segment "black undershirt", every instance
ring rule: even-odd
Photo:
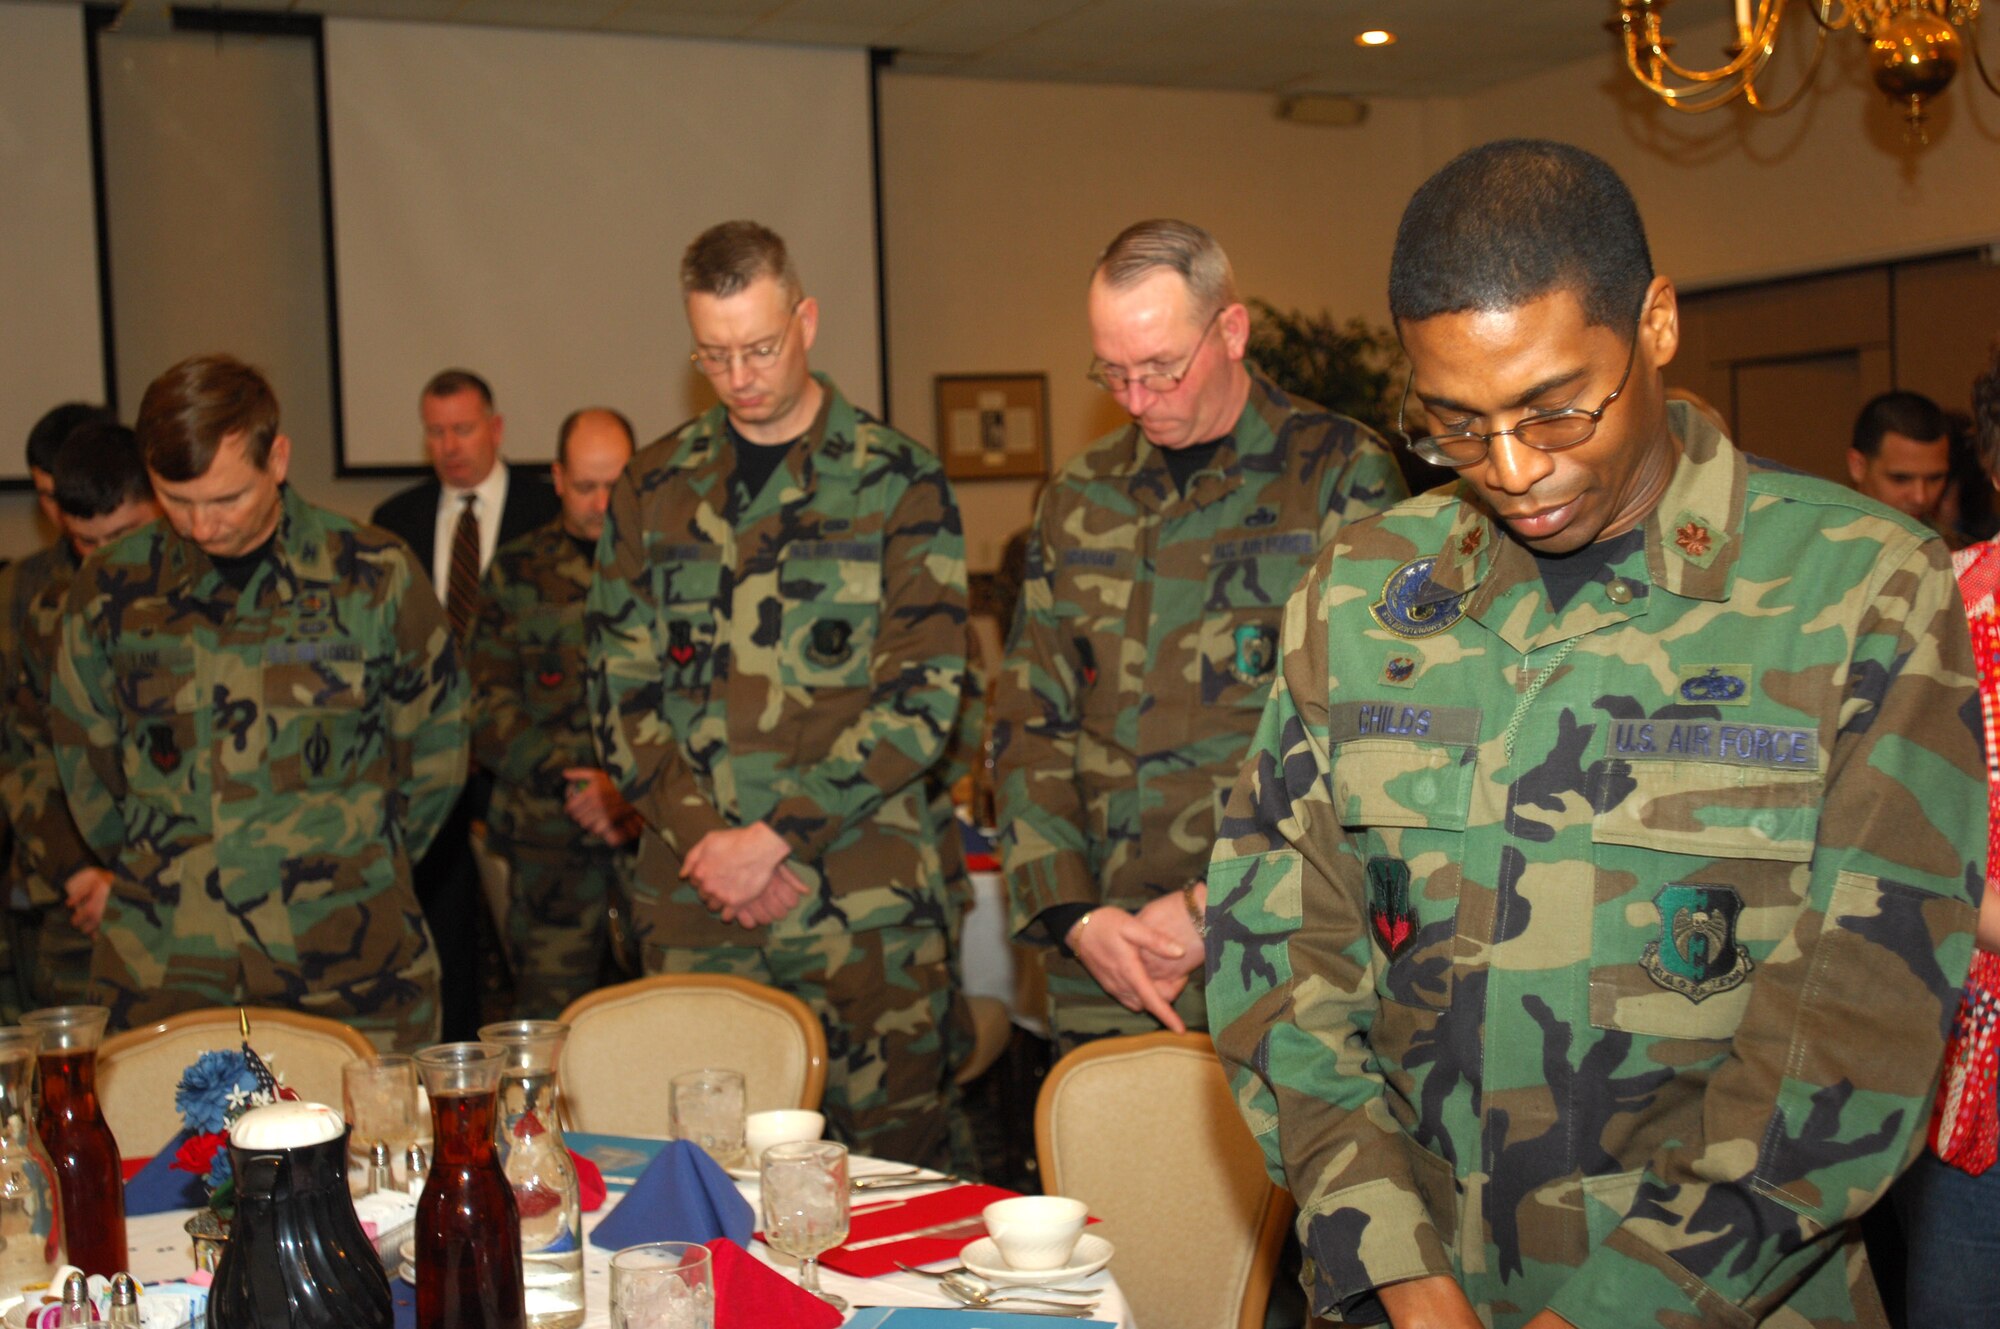
[[[576,549],[579,555],[587,562],[594,562],[599,541],[593,538],[578,537],[565,531],[564,533]]]
[[[1561,613],[1585,586],[1604,577],[1611,567],[1633,552],[1643,547],[1643,528],[1636,528],[1619,536],[1594,542],[1569,554],[1546,555],[1532,550],[1554,613]]]
[[[1194,476],[1211,465],[1223,444],[1229,441],[1230,436],[1226,435],[1209,441],[1178,448],[1165,448],[1161,449],[1170,473],[1180,493],[1185,496],[1189,483]]]
[[[276,530],[256,549],[242,555],[234,556],[209,555],[210,561],[219,575],[239,594],[244,590],[260,565],[268,559],[275,544]]]
[[[774,444],[761,443],[746,439],[736,430],[732,422],[725,421],[726,432],[735,454],[734,482],[741,487],[746,499],[754,500],[783,463],[788,451],[798,442],[797,438]]]

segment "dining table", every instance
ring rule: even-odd
[[[665,1142],[657,1139],[572,1132],[566,1137],[571,1150],[597,1164],[609,1194],[599,1209],[583,1214],[584,1244],[585,1329],[609,1329],[609,1263],[614,1252],[597,1247],[589,1238]],[[184,1226],[193,1211],[181,1209],[127,1217],[130,1272],[144,1284],[185,1279],[193,1269],[192,1244]],[[821,1288],[846,1300],[855,1312],[870,1307],[961,1308],[961,1304],[944,1293],[936,1279],[902,1271],[864,1279],[821,1265]],[[1094,1319],[1126,1329],[1138,1328],[1110,1266],[1070,1286],[1096,1295]],[[934,1193],[958,1183],[942,1176],[931,1186],[896,1187],[893,1191],[856,1191],[855,1206],[881,1202],[888,1196],[911,1197]],[[856,1155],[850,1160],[853,1179],[907,1170],[903,1164]],[[793,1279],[797,1264],[756,1240],[748,1248],[754,1257]],[[398,1324],[414,1323],[406,1304],[414,1301],[411,1286],[397,1279],[391,1285],[400,1302]],[[755,1211],[759,1194],[755,1179],[735,1176],[735,1184]],[[924,1266],[936,1272],[952,1268],[956,1262],[949,1260]],[[994,1311],[1025,1311],[1033,1307],[1000,1305]],[[969,1326],[979,1317],[966,1316]]]

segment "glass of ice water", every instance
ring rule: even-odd
[[[704,1149],[723,1168],[741,1167],[745,1161],[745,1079],[739,1071],[710,1068],[675,1075],[670,1082],[670,1132],[673,1138],[689,1140]]]
[[[715,1293],[710,1252],[698,1243],[660,1242],[624,1248],[614,1254],[610,1269],[610,1304],[612,1329],[715,1329]]]
[[[850,1195],[847,1147],[832,1141],[803,1141],[773,1145],[763,1153],[760,1165],[760,1187],[765,1240],[776,1251],[800,1259],[800,1287],[843,1312],[849,1309],[845,1299],[822,1291],[819,1285],[818,1254],[842,1243],[848,1235]]]

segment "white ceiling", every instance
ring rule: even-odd
[[[226,0],[221,8],[587,30],[895,49],[899,70],[969,76],[1279,92],[1321,91],[1374,96],[1438,96],[1488,86],[1595,54],[1615,60],[1614,39],[1603,26],[1616,13],[1612,0]],[[1389,48],[1364,50],[1352,43],[1355,33],[1375,26],[1395,31],[1400,40]],[[164,0],[128,0],[136,9],[159,9]]]

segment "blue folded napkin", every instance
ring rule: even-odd
[[[747,1248],[755,1228],[755,1214],[726,1173],[700,1147],[682,1139],[665,1144],[612,1211],[597,1226],[589,1239],[596,1247],[614,1251],[628,1246],[666,1240],[704,1243],[723,1236]]]
[[[145,1215],[181,1209],[201,1208],[207,1204],[207,1190],[204,1177],[172,1169],[172,1164],[178,1151],[190,1136],[184,1129],[172,1139],[125,1183],[125,1210],[128,1216]]]

